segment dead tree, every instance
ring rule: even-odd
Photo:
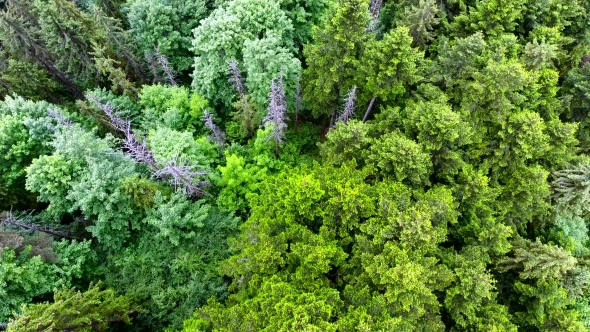
[[[272,80],[269,95],[269,105],[267,111],[267,115],[263,120],[264,127],[273,126],[267,139],[272,139],[275,143],[275,155],[277,159],[279,156],[279,145],[284,141],[285,131],[287,127],[286,120],[288,120],[286,115],[287,109],[285,91],[283,81],[282,72],[278,80]]]
[[[342,112],[337,119],[336,122],[341,122],[345,123],[349,121],[354,115],[355,106],[356,94],[356,88],[357,90],[356,84],[349,92],[346,99],[344,106],[344,108]]]
[[[226,137],[225,133],[213,122],[213,115],[208,110],[204,110],[203,115],[201,118],[206,128],[207,128],[211,131],[211,135],[209,137],[210,140],[216,143],[219,147],[223,147]]]
[[[62,238],[79,241],[83,241],[83,239],[81,238],[69,235],[68,233],[64,231],[58,230],[47,225],[43,225],[32,221],[32,212],[21,213],[19,214],[14,214],[12,210],[7,212],[0,216],[0,225],[7,227],[17,228],[23,230],[33,232],[39,232]]]

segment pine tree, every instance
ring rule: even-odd
[[[345,0],[333,3],[328,10],[322,23],[313,30],[314,43],[304,46],[304,53],[308,67],[303,72],[302,81],[304,85],[304,99],[311,108],[315,116],[326,115],[332,115],[331,125],[336,118],[338,105],[345,92],[353,87],[358,68],[361,64],[360,60],[364,50],[365,44],[371,35],[365,32],[370,21],[369,5],[368,0]]]
[[[53,303],[31,304],[25,307],[22,313],[18,315],[8,325],[8,331],[60,331],[80,331],[103,330],[107,329],[109,324],[120,322],[130,324],[133,316],[142,311],[141,307],[134,303],[128,296],[117,296],[113,289],[101,290],[101,283],[90,286],[88,290],[82,293],[73,289],[63,288],[56,291]]]

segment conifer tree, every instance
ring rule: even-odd
[[[314,28],[313,33],[314,42],[303,47],[308,68],[303,71],[302,81],[304,85],[304,99],[311,109],[315,116],[326,115],[332,115],[331,124],[335,120],[339,102],[344,95],[354,84],[358,69],[361,64],[361,60],[366,42],[371,36],[365,32],[371,19],[369,11],[369,0],[344,0],[337,2],[333,2],[320,25]]]
[[[17,315],[15,319],[8,324],[8,331],[57,331],[79,331],[106,330],[109,324],[120,322],[129,325],[133,316],[142,311],[141,307],[125,296],[117,296],[113,289],[101,290],[101,283],[95,285],[91,285],[88,290],[82,293],[73,289],[64,288],[56,290],[53,303],[32,304],[25,307],[22,313]]]

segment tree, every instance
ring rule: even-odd
[[[35,207],[35,199],[25,188],[25,182],[26,168],[32,163],[33,159],[45,154],[49,154],[53,149],[48,143],[54,136],[54,129],[58,122],[47,113],[51,106],[45,102],[35,102],[18,97],[8,97],[0,103],[0,151],[2,155],[0,159],[0,174],[2,174],[0,181],[0,197],[3,197],[0,209],[9,209],[12,204],[17,208],[24,209]]]
[[[238,228],[237,218],[221,213],[204,203],[194,205],[194,203],[177,194],[169,199],[161,196],[157,199],[161,206],[155,205],[133,242],[120,251],[113,251],[107,263],[107,272],[104,280],[107,285],[145,304],[146,312],[140,313],[135,321],[137,328],[144,330],[162,330],[167,327],[180,329],[184,320],[188,319],[197,308],[205,304],[211,298],[223,299],[227,294],[227,282],[218,274],[219,263],[229,256],[226,239],[235,235]],[[182,221],[182,225],[175,224],[178,216]]]
[[[376,166],[384,177],[391,176],[397,181],[401,182],[405,180],[417,186],[430,183],[429,179],[432,167],[432,164],[428,154],[424,152],[421,145],[407,138],[403,134],[396,132],[392,132],[382,136],[380,140],[375,142],[366,153],[368,162]]]
[[[471,329],[480,330],[517,331],[517,327],[513,322],[513,318],[508,312],[508,308],[497,303],[497,294],[494,290],[496,282],[486,267],[486,263],[489,263],[489,258],[478,247],[465,247],[461,253],[453,254],[446,257],[456,276],[453,286],[447,289],[444,304],[456,324],[455,330]]]
[[[91,270],[95,268],[97,258],[90,246],[90,242],[70,242],[65,240],[46,243],[39,242],[39,237],[31,237],[21,233],[15,237],[12,233],[12,239],[7,239],[5,231],[0,230],[0,245],[2,245],[0,252],[0,285],[2,289],[0,293],[0,320],[4,322],[14,313],[20,313],[22,306],[32,302],[34,298],[44,298],[56,287],[66,286],[71,287],[75,285],[80,281],[93,276]]]
[[[198,93],[210,100],[215,104],[221,103],[227,106],[231,105],[235,95],[232,88],[227,80],[227,65],[229,61],[235,60],[239,66],[248,70],[245,74],[249,92],[254,96],[254,101],[259,103],[263,110],[271,80],[278,75],[281,66],[285,66],[286,74],[289,79],[297,77],[297,73],[291,72],[298,69],[298,60],[294,59],[294,46],[291,38],[293,31],[293,26],[278,2],[266,0],[234,0],[228,2],[226,6],[220,7],[213,11],[194,31],[193,50],[196,54],[195,59],[192,85]],[[270,60],[270,63],[263,63]]]
[[[53,303],[33,304],[25,306],[22,313],[18,315],[8,324],[8,331],[37,331],[41,329],[45,331],[86,331],[107,329],[108,325],[117,322],[131,324],[132,316],[143,309],[126,296],[117,296],[113,289],[101,290],[101,283],[89,287],[84,293],[63,287],[55,292]]]
[[[141,1],[131,0],[124,5],[123,9],[130,27],[129,31],[142,53],[146,52],[156,56],[157,51],[168,58],[173,68],[181,73],[188,70],[192,61],[192,55],[190,50],[192,35],[192,30],[198,26],[201,19],[205,18],[207,11],[206,1],[153,0]]]
[[[327,115],[333,114],[331,124],[334,122],[337,108],[341,97],[354,85],[364,46],[370,35],[365,33],[370,19],[368,0],[347,0],[339,2],[333,2],[327,12],[321,24],[313,29],[312,33],[314,42],[305,46],[304,53],[308,67],[303,72],[302,80],[304,84],[304,100],[312,109],[314,116]]]
[[[40,28],[37,18],[32,15],[35,13],[32,2],[26,2],[12,0],[6,3],[6,10],[0,14],[1,27],[3,31],[3,45],[9,52],[13,56],[22,58],[37,64],[44,69],[67,89],[74,98],[81,99],[83,95],[81,88],[69,77],[63,69],[56,66],[56,56],[52,54],[43,41],[37,38]]]
[[[412,4],[405,6],[404,11],[400,16],[400,21],[397,25],[407,26],[413,39],[413,44],[423,49],[434,39],[434,33],[432,31],[436,25],[440,24],[439,12],[439,8],[437,4],[434,0],[420,0],[416,6]]]
[[[552,181],[553,193],[557,210],[565,214],[570,214],[574,216],[587,217],[589,211],[586,209],[589,190],[587,179],[590,170],[587,164],[583,163],[570,168],[557,171],[553,174],[553,183]]]
[[[363,117],[363,121],[367,120],[377,98],[384,102],[390,102],[394,100],[396,96],[403,95],[411,84],[418,82],[421,79],[417,65],[423,56],[419,51],[411,47],[412,42],[411,38],[408,34],[408,29],[404,27],[399,27],[385,34],[382,40],[371,39],[366,45],[357,70],[356,82],[363,82],[360,99],[364,104],[370,100],[369,106]],[[387,62],[382,60],[387,58]]]
[[[82,11],[73,2],[66,0],[39,1],[33,1],[33,13],[37,18],[39,26],[38,38],[42,40],[48,51],[57,56],[55,65],[74,77],[78,85],[86,87],[95,84],[97,71],[92,57],[93,45],[101,45],[105,43],[105,31],[100,28],[88,13]]]
[[[518,20],[522,18],[523,13],[526,7],[524,0],[483,0],[475,3],[475,6],[469,8],[469,11],[464,12],[455,18],[451,28],[455,34],[462,36],[471,33],[479,31],[483,32],[486,36],[498,36],[504,33],[510,33],[514,31],[518,25]]]
[[[435,258],[429,255],[437,250],[437,245],[445,238],[447,225],[456,221],[450,189],[440,187],[418,195],[414,201],[410,189],[399,183],[381,182],[372,185],[365,182],[371,170],[356,170],[353,162],[348,162],[337,168],[317,165],[313,168],[286,172],[261,184],[260,193],[251,196],[252,213],[239,236],[232,244],[236,254],[225,263],[222,271],[233,277],[232,293],[224,305],[212,301],[184,325],[186,330],[293,328],[337,330],[351,330],[364,324],[366,329],[384,329],[390,327],[409,329],[417,326],[430,330],[439,330],[444,327],[439,314],[439,305],[435,292],[446,288],[452,279],[452,273]]]
[[[129,196],[122,191],[121,186],[123,180],[136,174],[136,163],[121,152],[115,152],[112,147],[113,143],[112,138],[100,139],[76,126],[71,129],[59,131],[53,143],[55,154],[38,158],[27,168],[27,189],[39,194],[39,201],[50,203],[49,210],[58,215],[79,211],[92,222],[87,228],[105,247],[118,248],[130,237],[132,228],[137,228],[141,216],[134,207]]]
[[[282,74],[281,75],[278,80],[272,80],[268,99],[269,101],[269,105],[267,111],[267,115],[263,120],[264,125],[267,127],[272,127],[269,135],[267,139],[272,139],[275,143],[275,155],[277,159],[279,156],[279,144],[283,143],[285,134],[285,130],[287,126],[286,122],[287,118],[286,115],[287,109],[285,91]]]

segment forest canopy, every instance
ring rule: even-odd
[[[0,0],[0,331],[589,331],[590,319],[590,2],[581,0]]]

